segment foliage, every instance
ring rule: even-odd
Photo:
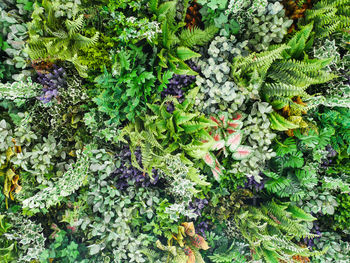
[[[200,159],[208,152],[214,141],[205,129],[216,125],[216,123],[206,118],[201,114],[192,110],[194,99],[199,90],[195,88],[188,95],[186,100],[181,104],[176,100],[173,99],[165,100],[159,105],[155,103],[146,105],[153,112],[142,117],[133,124],[131,123],[124,128],[120,138],[126,141],[123,137],[128,136],[130,141],[130,148],[133,152],[136,147],[141,146],[143,168],[142,170],[151,174],[151,169],[165,166],[159,157],[163,156],[167,153],[169,154],[178,150],[182,150],[195,159]],[[172,114],[167,112],[166,105],[168,101],[173,101],[175,109]],[[138,167],[137,163],[133,162],[134,167]]]
[[[305,19],[301,21],[304,23],[308,23],[313,22],[315,26],[315,32],[317,37],[322,38],[326,37],[335,32],[341,31],[345,29],[349,29],[350,25],[349,11],[349,1],[347,0],[338,1],[332,0],[323,0],[317,2],[312,9],[306,11]]]
[[[268,262],[277,262],[280,260],[290,261],[293,256],[296,255],[308,256],[314,254],[306,248],[303,248],[290,241],[294,238],[310,237],[313,236],[301,223],[315,220],[311,215],[306,213],[301,209],[288,203],[283,203],[272,201],[263,205],[259,208],[254,207],[250,207],[246,210],[242,210],[234,216],[235,225],[239,230],[255,252],[254,257],[256,259],[263,258]],[[288,233],[286,238],[284,233]]]
[[[70,263],[77,262],[88,262],[88,259],[82,260],[83,256],[86,252],[87,248],[80,244],[76,243],[76,241],[72,240],[72,235],[61,229],[55,236],[55,240],[50,246],[50,248],[42,252],[40,256],[40,262],[48,262],[54,260],[63,260]]]
[[[5,215],[13,222],[16,222],[16,225],[12,224],[12,226],[8,232],[4,234],[5,238],[8,240],[12,240],[16,241],[17,245],[18,256],[18,260],[22,262],[29,262],[39,259],[40,254],[45,248],[45,238],[42,233],[43,229],[41,225],[26,218],[19,214],[12,214],[9,213]]]
[[[29,40],[25,50],[33,60],[38,59],[43,59],[49,57],[52,59],[72,62],[81,76],[87,77],[86,71],[88,67],[82,65],[81,58],[82,54],[81,53],[83,48],[87,48],[96,44],[98,40],[99,34],[97,31],[94,36],[90,38],[84,36],[79,33],[83,26],[84,20],[84,16],[82,15],[77,16],[73,14],[72,19],[67,18],[63,15],[58,18],[54,16],[54,5],[48,0],[43,0],[41,8],[38,3],[34,3],[34,10],[32,16],[32,21],[28,24]]]
[[[349,0],[121,0],[2,0],[0,4],[0,208],[0,261],[5,263],[24,262],[79,262],[84,263],[107,262],[164,263],[242,262],[271,263],[308,262],[325,263],[332,262],[349,263],[350,130],[349,123],[350,82],[349,69],[350,61]]]
[[[350,196],[347,194],[342,194],[337,197],[337,202],[339,205],[336,209],[334,216],[336,223],[334,227],[334,228],[347,229],[349,228],[350,207]]]
[[[144,107],[149,97],[154,93],[155,89],[156,76],[153,75],[153,71],[148,70],[144,65],[146,61],[147,57],[143,52],[141,47],[131,46],[130,48],[119,52],[116,58],[117,60],[112,66],[116,71],[111,73],[104,69],[104,73],[96,78],[95,81],[102,91],[99,96],[94,99],[98,106],[100,111],[106,113],[110,118],[109,123],[114,123],[119,124],[127,119],[133,121],[135,118],[143,113],[140,109]]]
[[[161,24],[162,33],[158,36],[157,41],[160,51],[158,52],[159,64],[162,68],[168,68],[176,74],[197,75],[197,73],[190,68],[184,61],[201,56],[187,47],[187,46],[202,45],[210,41],[213,36],[215,35],[216,31],[213,27],[203,31],[198,29],[191,31],[191,39],[188,38],[189,34],[188,30],[184,29],[179,33],[180,28],[184,26],[184,22],[181,21],[178,25],[175,21],[176,13],[176,1],[170,1],[162,3],[158,7],[158,1],[152,1],[150,8],[152,12],[156,14],[158,22]]]
[[[167,262],[169,262],[169,256],[172,256],[172,262],[184,262],[185,259],[188,262],[204,262],[201,255],[199,251],[200,249],[207,250],[209,247],[206,241],[200,235],[196,234],[193,222],[184,222],[179,228],[176,238],[175,237],[167,241],[171,244],[167,246],[167,247],[161,244],[161,243],[158,239],[157,243],[157,247],[160,249],[168,252],[168,258]],[[180,248],[171,245],[174,238],[180,247]]]
[[[244,39],[248,40],[248,44],[251,49],[258,51],[267,50],[270,44],[281,43],[284,37],[287,33],[288,28],[290,27],[293,21],[285,17],[285,11],[282,4],[278,2],[273,3],[275,4],[269,3],[266,7],[265,12],[260,13],[247,23],[247,29],[244,34]]]

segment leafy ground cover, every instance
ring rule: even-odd
[[[350,263],[350,0],[86,0],[5,0],[0,2],[0,262],[57,263],[147,262],[154,263],[233,263],[293,263],[297,262],[332,263]]]

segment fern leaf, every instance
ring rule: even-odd
[[[72,36],[77,33],[82,29],[84,20],[84,16],[82,15],[81,14],[78,18],[72,21],[67,19],[65,22],[65,24],[70,36]]]
[[[219,29],[214,26],[210,26],[203,30],[202,30],[197,27],[190,28],[182,30],[182,31],[179,37],[181,45],[191,48],[195,47],[196,45],[201,46],[206,44],[207,43],[214,37],[218,30]]]

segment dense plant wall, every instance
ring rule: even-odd
[[[350,0],[73,0],[3,0],[0,4],[0,262],[61,263],[143,262],[158,263],[248,262],[287,263],[291,262],[350,263]]]

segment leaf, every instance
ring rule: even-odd
[[[185,222],[181,224],[183,225],[181,226],[184,226],[185,230],[185,232],[188,236],[193,237],[195,234],[195,228],[193,222]]]
[[[197,234],[196,234],[192,237],[190,237],[192,244],[196,247],[200,249],[206,250],[210,248],[208,245],[208,244],[203,237]]]
[[[233,159],[238,160],[242,160],[247,158],[253,153],[253,149],[251,147],[242,145],[244,146],[239,146],[232,155]]]
[[[204,162],[209,166],[213,168],[215,168],[215,160],[216,160],[215,156],[211,153],[208,152],[203,158]]]
[[[226,142],[226,146],[228,146],[230,151],[233,152],[237,149],[241,142],[242,138],[242,134],[241,132],[237,132],[228,136],[228,138]]]
[[[200,54],[193,51],[186,47],[182,46],[181,46],[176,49],[176,53],[179,59],[184,60],[184,61],[193,58],[202,56]]]
[[[295,129],[299,127],[299,126],[289,121],[280,115],[276,112],[271,112],[273,113],[269,114],[269,118],[271,125],[270,125],[272,129],[280,131],[286,131],[290,129]]]
[[[100,252],[101,248],[100,245],[96,244],[92,244],[94,245],[88,246],[90,254],[90,255],[94,255]]]
[[[223,148],[224,148],[225,144],[225,141],[223,140],[218,140],[220,141],[216,141],[211,148],[211,150],[219,150]]]
[[[289,205],[286,211],[291,213],[293,217],[294,217],[301,220],[311,222],[315,220],[317,219],[311,215],[307,213],[302,209],[298,207],[293,205]]]

